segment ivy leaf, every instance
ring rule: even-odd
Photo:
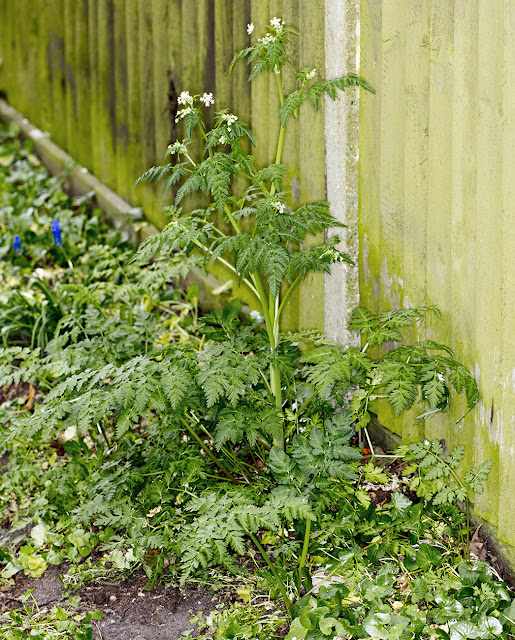
[[[416,555],[416,559],[419,566],[423,571],[426,571],[432,567],[439,567],[442,563],[442,556],[440,551],[435,547],[427,543],[422,543],[417,551]]]
[[[401,517],[405,516],[408,510],[413,504],[409,498],[403,494],[399,492],[395,492],[391,494],[391,504],[393,505],[394,511]]]
[[[450,640],[473,640],[480,637],[480,632],[477,626],[470,622],[458,622],[451,625],[449,629],[450,636]]]
[[[434,616],[434,621],[438,624],[444,624],[451,620],[457,620],[462,617],[464,617],[464,607],[462,603],[457,600],[451,598],[447,598],[440,602],[439,603],[439,609]]]
[[[499,620],[496,617],[492,616],[483,615],[478,622],[478,628],[482,638],[487,638],[491,636],[500,636],[503,632],[503,627]]]

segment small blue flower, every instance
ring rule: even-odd
[[[13,242],[13,248],[15,252],[18,256],[22,254],[22,248],[20,236],[17,233],[14,237]]]
[[[62,246],[61,228],[58,220],[54,219],[51,226],[51,230],[53,235],[54,240],[54,244],[57,246]]]

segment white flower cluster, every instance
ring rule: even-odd
[[[190,95],[189,91],[182,91],[176,102],[180,105],[185,105],[185,108],[178,111],[175,120],[176,124],[178,122],[192,112],[193,108],[194,97]]]
[[[162,508],[160,504],[159,506],[155,507],[156,508],[151,509],[147,515],[147,518],[150,518],[157,514],[161,512]]]
[[[189,94],[189,91],[183,91],[177,100],[178,104],[183,105],[188,105],[192,106],[194,98]]]
[[[170,154],[184,154],[187,152],[187,148],[185,144],[178,141],[176,141],[176,142],[168,146],[168,151],[169,149]]]
[[[219,144],[221,144],[223,145],[228,143],[228,140],[225,135],[221,135],[218,140]]]
[[[266,45],[272,43],[270,42],[275,42],[276,38],[276,37],[268,33],[263,37],[258,40],[258,42],[259,42]]]
[[[273,206],[277,209],[279,213],[284,213],[286,209],[286,205],[283,203],[279,201],[276,201],[272,203],[272,207]]]
[[[313,69],[306,74],[306,79],[309,80],[313,79],[316,75],[317,72],[316,69]]]
[[[213,94],[211,93],[204,93],[202,97],[199,97],[200,101],[204,103],[206,107],[208,107],[212,104],[214,104]]]
[[[178,111],[175,120],[176,124],[177,123],[186,116],[194,110],[191,108],[193,107],[189,106],[185,108]]]
[[[247,24],[247,34],[249,34],[249,35],[253,32],[254,28],[255,28],[253,23],[249,23],[251,24]]]
[[[238,119],[237,115],[231,114],[222,114],[221,119],[227,122],[227,127],[228,131],[231,131],[231,125],[235,123]]]
[[[274,17],[274,18],[270,20],[270,25],[277,30],[281,30],[284,26],[285,23],[280,18]]]

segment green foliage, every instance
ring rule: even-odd
[[[0,629],[5,640],[24,640],[29,637],[35,640],[91,640],[93,636],[93,630],[97,620],[102,620],[102,614],[99,610],[86,614],[78,614],[69,611],[59,606],[55,606],[50,609],[39,609],[38,605],[32,594],[33,588],[20,598],[23,604],[23,609],[13,609],[0,615]]]
[[[418,403],[425,418],[448,409],[453,393],[464,393],[469,411],[480,396],[475,380],[447,346],[428,341],[410,345],[406,334],[433,306],[374,313],[356,308],[349,327],[361,334],[364,347],[343,348],[316,331],[281,332],[281,316],[289,296],[312,272],[329,272],[332,263],[352,260],[337,249],[338,236],[312,243],[338,224],[324,200],[293,206],[282,158],[285,128],[307,100],[317,111],[324,93],[334,100],[340,91],[353,86],[372,88],[355,74],[317,82],[314,68],[300,70],[291,95],[283,95],[282,82],[291,30],[274,17],[268,34],[234,57],[251,65],[250,79],[267,70],[277,78],[279,123],[276,153],[270,164],[258,167],[250,150],[256,143],[251,129],[225,108],[207,117],[211,97],[181,93],[177,118],[187,137],[167,149],[179,161],[151,168],[138,181],[162,182],[174,195],[167,227],[134,250],[124,234],[104,227],[83,201],[70,201],[27,150],[7,136],[14,159],[0,168],[0,225],[7,240],[1,255],[0,316],[3,344],[0,350],[0,389],[8,399],[0,411],[0,521],[12,530],[0,540],[0,578],[6,582],[19,572],[37,578],[51,564],[71,563],[62,581],[70,587],[143,569],[151,587],[161,576],[181,584],[205,576],[249,573],[260,596],[280,597],[292,623],[287,638],[414,638],[509,637],[514,621],[512,595],[484,564],[468,564],[468,491],[481,493],[491,466],[488,462],[463,473],[461,447],[446,455],[440,442],[405,446],[391,458],[411,462],[400,477],[376,458],[363,462],[356,432],[367,426],[375,401],[385,397],[397,416]],[[248,318],[237,300],[198,319],[198,286],[180,292],[176,283],[191,267],[221,261],[260,302]],[[233,606],[207,618],[219,639],[284,637],[284,611],[276,610],[265,619],[248,588],[239,591],[250,607]],[[25,629],[52,628],[53,618],[25,620],[28,610],[10,616]],[[57,210],[63,231],[64,247],[54,247],[48,227]],[[22,256],[11,250],[14,232],[21,236]],[[198,197],[204,208],[188,210],[188,197]],[[466,522],[456,505],[466,501]]]
[[[464,446],[460,445],[444,456],[442,444],[437,441],[431,442],[426,441],[403,446],[396,452],[406,460],[417,460],[419,473],[410,481],[410,489],[416,491],[417,495],[427,500],[431,499],[435,505],[444,504],[451,504],[457,501],[463,502],[467,500],[468,490],[479,494],[483,492],[485,482],[492,465],[491,461],[484,462],[478,467],[473,468],[465,474],[463,481],[454,473],[459,467],[464,455]]]

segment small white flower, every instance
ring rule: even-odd
[[[249,35],[253,32],[254,28],[254,24],[252,23],[248,24],[247,25],[247,32]]]
[[[148,514],[147,513],[147,518],[150,518],[159,513],[162,509],[161,505],[158,506],[150,510]]]
[[[176,124],[177,123],[182,119],[188,115],[193,110],[191,106],[189,106],[185,108],[178,111],[175,120]]]
[[[229,126],[236,122],[238,119],[237,115],[226,113],[221,115],[222,120],[226,121]]]
[[[275,28],[278,29],[282,28],[284,25],[284,20],[283,22],[280,18],[274,17],[274,18],[270,20],[270,25]]]
[[[445,379],[443,374],[442,373],[438,373],[437,376],[439,380],[439,381],[444,382]]]
[[[183,91],[177,100],[178,104],[185,105],[193,105],[193,98],[189,93],[189,91]]]
[[[204,93],[202,97],[200,97],[200,101],[204,103],[206,107],[208,107],[212,104],[214,104],[213,94],[211,93]]]
[[[277,209],[279,213],[284,213],[286,209],[286,205],[283,203],[279,201],[276,201],[272,203],[272,207],[273,206]]]
[[[168,151],[169,149],[170,154],[184,154],[187,152],[187,148],[185,144],[178,141],[175,142],[175,143],[168,146]]]
[[[268,33],[257,41],[263,44],[270,44],[271,42],[275,42],[276,38],[276,37]]]
[[[259,312],[255,310],[251,310],[249,314],[252,320],[257,321],[261,322],[260,323],[264,322],[264,318]]]
[[[317,72],[316,69],[313,69],[306,74],[306,79],[309,80],[313,79],[316,75]]]
[[[219,144],[220,144],[224,145],[228,143],[228,142],[227,138],[223,135],[221,135],[218,140]]]

